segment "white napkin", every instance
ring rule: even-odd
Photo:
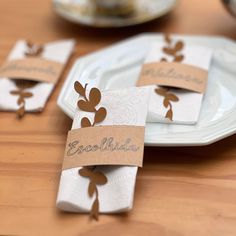
[[[169,108],[165,108],[163,104],[163,96],[158,95],[154,90],[159,86],[153,85],[155,86],[151,86],[151,91],[148,111],[147,122],[153,122],[170,123],[168,122],[179,124],[194,124],[197,122],[200,112],[203,95],[199,93],[190,91],[183,89],[170,89],[167,93],[173,93],[179,98],[179,102],[171,102],[173,113],[173,121],[171,121],[165,117],[165,116]],[[181,63],[198,67],[202,69],[209,70],[212,54],[211,49],[199,46],[195,46],[189,45],[186,42],[183,49],[180,53],[184,55],[184,59]],[[163,53],[162,49],[165,45],[165,42],[157,42],[151,46],[150,50],[146,58],[144,63],[160,62],[161,58],[165,57],[168,61],[172,61],[172,57]]]
[[[24,89],[24,92],[30,92],[34,95],[32,97],[26,98],[25,106],[25,110],[33,112],[36,111],[40,111],[44,108],[45,104],[53,89],[55,85],[52,83],[40,82],[30,88]],[[66,63],[73,50],[75,44],[75,40],[64,40],[45,44],[43,46],[44,49],[40,57],[41,58],[55,61],[64,64]],[[19,105],[17,104],[18,96],[10,94],[11,91],[19,90],[14,81],[8,78],[0,78],[0,110],[5,110],[14,111],[18,109]],[[14,47],[8,56],[7,60],[16,60],[25,58],[25,53],[27,50],[26,40],[20,40],[16,42]]]
[[[147,107],[149,96],[149,88],[131,88],[125,90],[105,91],[102,93],[101,106],[104,106],[107,110],[107,115],[105,119],[100,125],[128,125],[145,126],[145,122],[147,113]],[[104,173],[108,180],[107,184],[98,186],[99,198],[100,212],[106,213],[127,211],[131,209],[133,205],[133,199],[136,177],[138,167],[128,166],[99,166],[95,169]],[[88,192],[89,179],[82,177],[77,173],[80,168],[73,168],[62,171],[57,201],[57,207],[64,211],[79,212],[89,212],[94,199],[89,197]],[[74,117],[72,129],[80,128],[80,119],[84,116],[85,112],[77,111]],[[91,115],[92,114],[86,112],[86,116]]]

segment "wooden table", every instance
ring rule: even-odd
[[[179,0],[175,10],[168,16],[145,25],[119,29],[102,30],[84,27],[69,23],[59,18],[51,11],[51,0],[0,0],[0,62],[3,62],[14,42],[20,38],[30,39],[35,42],[45,42],[58,39],[74,37],[79,41],[76,52],[69,64],[59,84],[50,99],[44,112],[38,115],[28,113],[23,120],[17,120],[14,113],[6,112],[0,112],[0,235],[68,235],[196,235],[227,236],[236,234],[236,139],[235,135],[212,145],[204,147],[172,148],[146,148],[144,167],[138,171],[134,207],[130,213],[118,215],[102,215],[99,222],[90,221],[87,215],[63,213],[56,209],[55,204],[67,131],[71,128],[71,121],[56,105],[56,100],[64,80],[74,59],[104,47],[125,38],[144,32],[162,32],[192,34],[221,35],[236,39],[236,21],[223,8],[220,1]]]

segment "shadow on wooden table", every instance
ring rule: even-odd
[[[232,154],[229,156],[225,155],[228,153],[233,153],[231,149],[235,149],[236,135],[227,138],[219,141],[210,145],[205,146],[191,147],[146,147],[144,154],[144,167],[146,163],[147,164],[161,163],[184,164],[212,164],[210,163],[221,161],[222,158],[226,159],[233,158]]]
[[[61,212],[58,212],[58,216],[60,219],[65,221],[66,219],[71,221],[73,217],[79,223],[81,219],[87,217],[90,227],[83,233],[77,234],[81,236],[85,235],[87,236],[94,235],[114,235],[112,236],[121,235],[133,235],[135,231],[135,236],[143,236],[144,232],[148,235],[164,235],[181,236],[178,232],[171,230],[166,227],[162,226],[161,224],[141,221],[135,220],[131,220],[130,218],[134,211],[128,212],[130,213],[112,214],[106,215],[100,214],[100,221],[91,220],[88,214],[77,214]],[[127,220],[129,224],[127,228]],[[78,225],[79,230],[79,224]]]

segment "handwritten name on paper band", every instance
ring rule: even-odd
[[[100,165],[127,165],[142,166],[143,157],[144,139],[144,126],[127,126],[123,125],[121,126],[103,126],[91,127],[79,129],[71,130],[68,135],[64,159],[63,166],[62,168],[65,169],[73,168],[81,166]]]
[[[173,62],[157,62],[153,63],[147,63],[143,65],[140,77],[137,83],[137,86],[155,85],[166,86],[181,88],[201,93],[205,92],[207,84],[207,71],[203,69],[194,66]]]
[[[59,78],[60,75],[63,68],[63,64],[57,62],[44,59],[40,58],[23,58],[25,59],[6,61],[0,68],[0,77],[2,77],[14,79],[23,79],[34,80],[44,82],[56,83]]]

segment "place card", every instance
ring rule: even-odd
[[[205,92],[207,84],[207,78],[208,74],[206,70],[199,68],[195,66],[188,65],[175,62],[158,62],[154,63],[148,63],[144,64],[141,73],[140,78],[136,86],[142,86],[151,85],[155,84],[161,86],[165,86],[184,89],[201,93]]]
[[[67,141],[63,165],[62,169],[67,169],[81,166],[102,165],[132,165],[142,167],[143,156],[144,138],[144,127],[132,126],[101,126],[99,127],[89,127],[82,129],[76,129],[69,131]]]

